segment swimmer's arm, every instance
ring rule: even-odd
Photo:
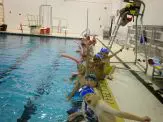
[[[142,122],[145,120],[143,118],[136,115],[130,114],[132,113],[122,112],[121,111],[116,115],[119,117],[127,119],[134,120]]]
[[[107,112],[115,116],[122,118],[133,120],[139,121],[143,122],[144,119],[141,117],[125,112],[122,112],[112,108],[105,102],[101,102],[100,107],[102,110],[103,108],[103,111]]]
[[[75,85],[75,86],[72,91],[67,97],[68,101],[69,100],[75,95],[75,92],[77,92],[80,86],[79,87],[79,83],[78,83],[76,84]]]
[[[118,54],[120,51],[121,53],[124,48],[123,46],[121,49],[109,56],[107,57],[110,58],[111,58]]]
[[[108,56],[108,58],[111,58],[118,54],[118,53],[122,51],[121,49],[111,55]]]

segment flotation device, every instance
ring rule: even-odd
[[[61,54],[61,56],[72,60],[76,62],[78,64],[81,62],[76,58],[73,57],[66,54]]]
[[[109,86],[110,85],[106,85],[108,84],[106,79],[102,80],[101,80],[98,87],[98,91],[103,99],[105,100],[103,101],[106,101],[111,107],[115,109],[120,110],[118,105],[115,99]],[[116,117],[116,122],[125,122],[124,119]]]

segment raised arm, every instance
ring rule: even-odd
[[[78,80],[74,87],[72,91],[67,97],[68,100],[71,100],[72,96],[73,97],[80,87],[80,84],[78,82]]]
[[[121,49],[109,56],[109,58],[111,58],[118,54],[120,51],[121,53],[124,48],[123,46]]]
[[[124,118],[132,120],[134,120],[142,122],[150,122],[151,120],[148,116],[140,117],[136,115],[134,115],[130,113],[125,112],[121,112],[116,115],[119,117]]]
[[[113,115],[118,117],[127,119],[134,120],[142,122],[149,122],[152,120],[150,118],[146,116],[144,117],[140,117],[126,112],[122,112],[112,108],[105,102],[101,100],[99,103],[101,103],[99,105],[100,109],[101,109],[106,112]]]

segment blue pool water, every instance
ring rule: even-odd
[[[72,72],[76,72],[76,64],[72,61],[59,56],[62,53],[67,53],[72,55],[78,57],[78,55],[75,51],[78,47],[74,41],[78,40],[69,40],[54,38],[37,37],[19,36],[8,36],[0,36],[0,107],[0,122],[15,122],[19,119],[20,120],[27,120],[30,122],[63,122],[67,120],[67,115],[66,111],[71,107],[71,103],[67,101],[65,97],[68,92],[72,89],[72,86],[68,80]]]

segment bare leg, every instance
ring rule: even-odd
[[[72,99],[71,98],[75,95],[76,91],[78,91],[80,87],[80,85],[78,81],[76,81],[74,85],[75,85],[71,93],[69,93],[71,94],[67,96],[67,99],[68,101]]]

